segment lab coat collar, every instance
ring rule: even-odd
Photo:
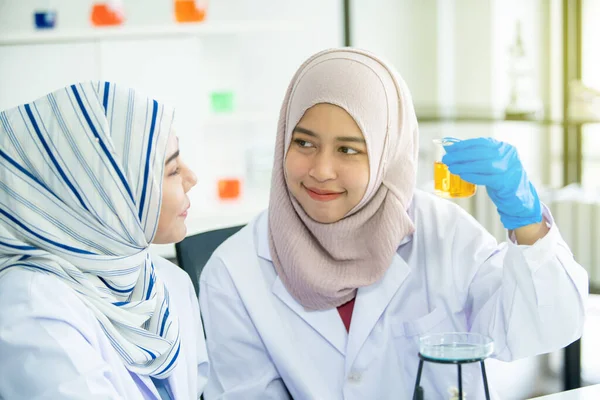
[[[158,392],[152,380],[149,376],[140,375],[129,372],[134,380],[135,381],[140,381],[135,383],[139,386],[145,386],[146,392],[152,395],[151,399],[156,400],[161,400],[160,394]]]
[[[360,288],[357,293],[349,336],[336,308],[322,311],[308,311],[293,298],[285,287],[281,279],[277,276],[272,286],[272,292],[343,355],[353,360],[375,325],[381,315],[410,272],[410,266],[395,252],[390,267],[381,280],[367,287]],[[267,220],[266,214],[257,222],[263,226],[258,231],[264,234],[259,235],[258,251],[261,258],[271,261],[267,231]],[[412,235],[403,240],[401,246],[412,241]]]
[[[346,351],[346,368],[349,370],[358,353],[387,307],[406,279],[410,272],[410,266],[402,259],[398,253],[395,253],[390,267],[382,279],[370,286],[359,288],[357,294],[351,322]]]
[[[189,390],[184,386],[188,384],[187,379],[183,379],[184,376],[188,376],[180,373],[175,373],[175,370],[168,378],[168,383],[173,399],[183,398],[188,391]],[[177,368],[184,368],[188,365],[188,361],[185,356],[183,358],[181,352],[180,353]]]
[[[174,399],[179,398],[188,391],[186,388],[181,386],[187,383],[182,381],[182,374],[176,372],[176,368],[185,368],[187,361],[184,354],[180,352],[180,356],[178,360],[178,365],[168,378],[167,378],[169,389]],[[137,374],[134,376],[146,387],[147,391],[153,395],[153,400],[160,400],[162,399],[151,377]]]
[[[381,280],[367,287],[359,288],[353,312],[349,335],[347,334],[341,318],[336,308],[320,311],[308,311],[290,295],[278,276],[272,286],[272,292],[292,310],[314,329],[346,358],[348,367],[350,366],[386,308],[407,277],[410,271],[410,267],[396,252],[390,267]]]
[[[347,333],[340,316],[335,308],[321,311],[308,311],[290,295],[279,277],[277,277],[272,287],[272,292],[293,311],[307,323],[343,355],[345,355],[346,344],[347,340]]]

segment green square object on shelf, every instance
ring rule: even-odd
[[[211,102],[211,107],[213,112],[220,113],[228,113],[234,111],[234,93],[229,91],[222,91],[220,92],[211,92],[210,96]]]

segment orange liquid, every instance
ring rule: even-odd
[[[116,10],[112,8],[106,4],[102,3],[98,3],[93,5],[91,20],[94,26],[111,26],[118,25],[122,24],[123,20],[123,16],[120,10]]]
[[[450,173],[446,165],[438,161],[434,162],[434,186],[435,192],[438,196],[448,198],[463,198],[473,196],[476,192],[476,185],[465,181],[458,176]]]
[[[175,7],[175,17],[178,22],[198,22],[204,20],[205,16],[205,10],[200,10],[196,8],[195,0],[175,0],[174,9]]]
[[[235,199],[239,197],[241,190],[241,183],[239,179],[222,179],[218,181],[218,195],[220,199],[230,200],[231,199]]]

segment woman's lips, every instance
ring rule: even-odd
[[[180,215],[180,216],[185,218],[186,216],[187,218],[189,207],[190,209],[190,205],[189,205],[185,208],[185,212],[184,210]]]
[[[316,188],[309,188],[304,185],[304,188],[312,199],[325,202],[334,200],[340,197],[344,192],[339,192],[324,190]]]

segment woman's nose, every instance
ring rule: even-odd
[[[321,182],[337,178],[336,175],[334,160],[330,157],[326,155],[317,155],[314,160],[314,164],[308,174],[316,180]]]
[[[192,188],[196,185],[198,180],[196,175],[193,171],[186,167],[186,174],[184,184],[184,188],[186,193]]]

